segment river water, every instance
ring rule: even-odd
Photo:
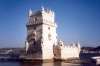
[[[58,62],[46,63],[42,63],[38,62],[34,63],[25,63],[13,62],[0,62],[0,66],[90,66],[90,64],[74,64],[70,63]]]
[[[91,66],[91,64],[75,64],[62,62],[58,62],[46,63],[34,62],[36,63],[27,63],[13,62],[0,62],[0,66]],[[81,53],[80,55],[80,59],[87,59],[88,58],[89,59],[94,56],[100,56],[100,53]],[[4,55],[3,54],[3,56],[4,56]]]

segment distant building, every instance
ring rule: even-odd
[[[75,57],[79,57],[80,50],[80,46],[79,41],[76,45],[74,44],[71,46],[65,46],[61,40],[60,41],[57,45],[57,35],[56,31],[57,25],[54,21],[55,17],[55,15],[54,11],[51,10],[47,11],[44,10],[44,7],[43,7],[38,11],[33,13],[30,9],[28,14],[29,18],[29,23],[28,21],[26,25],[27,29],[27,38],[25,44],[26,50],[26,54],[27,54],[26,58],[31,58],[44,60],[47,59],[65,59]]]

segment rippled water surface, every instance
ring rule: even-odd
[[[38,62],[34,63],[25,63],[13,62],[0,62],[0,66],[91,66],[88,64],[73,64],[69,63],[59,62],[47,63],[42,63]]]
[[[38,62],[34,63],[27,63],[13,62],[0,62],[0,66],[91,66],[91,64],[76,64],[68,63],[60,62],[46,63],[42,63]],[[81,60],[82,59],[90,58],[94,56],[100,56],[100,53],[81,53],[80,56]],[[93,64],[93,66],[94,66],[94,65]]]

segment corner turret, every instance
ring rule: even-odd
[[[72,46],[75,47],[75,44],[73,42]]]
[[[58,45],[61,50],[63,48],[63,44],[62,40],[60,40],[59,45]]]
[[[29,19],[32,15],[32,13],[31,8],[28,13],[28,14]]]
[[[76,45],[78,48],[80,54],[81,49],[79,48],[81,48],[80,45],[79,40]]]
[[[42,5],[41,10],[41,12],[44,12],[44,7]]]
[[[79,40],[76,45],[79,49],[80,47],[80,45]]]

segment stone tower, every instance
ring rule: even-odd
[[[56,30],[57,26],[55,22],[54,23],[55,13],[53,11],[49,10],[50,11],[45,11],[43,5],[40,10],[36,12],[33,13],[30,9],[28,14],[29,20],[26,25],[27,29],[27,38],[25,44],[26,49],[26,53],[31,55],[33,57],[31,58],[38,59],[43,59],[41,60],[48,59],[53,59],[54,55],[53,51],[53,47],[54,43],[56,46],[57,42],[57,35]]]

